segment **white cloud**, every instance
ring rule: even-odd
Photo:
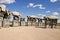
[[[45,7],[41,4],[39,4],[29,3],[30,4],[26,7],[32,7],[33,8],[38,7],[40,9],[45,9]]]
[[[29,3],[29,5],[31,8],[34,4],[33,3]]]
[[[38,6],[39,7],[43,5],[41,4],[37,4],[32,7],[37,7]]]
[[[30,4],[26,7],[33,7],[35,5],[32,3],[28,3]]]
[[[40,16],[45,16],[47,15],[41,14],[37,14]]]
[[[14,0],[0,0],[0,3],[9,4],[14,3],[16,1]]]
[[[45,7],[38,7],[41,9],[45,9]]]
[[[32,7],[39,7],[41,9],[45,9],[45,6],[44,8],[42,4],[37,4]]]
[[[47,15],[42,14],[38,14],[38,17],[42,18]]]
[[[49,1],[53,3],[59,1],[57,0],[51,0]]]
[[[52,11],[47,10],[49,11],[46,11],[46,13],[50,13]]]
[[[53,15],[58,16],[60,14],[57,12],[53,12]]]

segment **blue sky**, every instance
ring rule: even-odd
[[[53,15],[60,16],[60,0],[0,0],[0,4],[5,4],[10,11],[15,11],[20,12],[20,14],[24,17],[28,17],[26,16],[31,15],[42,16],[40,15],[44,16],[48,16]]]

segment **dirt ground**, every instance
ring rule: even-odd
[[[39,28],[29,27],[25,27],[21,26],[23,27],[16,27],[4,28],[0,29],[0,40],[60,40],[60,29],[52,29],[48,28],[44,29],[45,28]]]

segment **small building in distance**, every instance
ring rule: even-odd
[[[42,19],[36,16],[32,15],[31,16],[27,16],[27,25],[30,26],[41,26],[42,22]]]
[[[47,16],[49,17],[44,17],[45,25],[45,29],[47,26],[48,24],[48,27],[55,28],[56,28],[58,17],[56,16]]]

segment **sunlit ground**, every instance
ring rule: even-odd
[[[23,27],[16,27],[4,28],[0,29],[0,40],[60,40],[60,29],[56,29],[46,28],[47,29],[43,28],[41,28],[29,27],[31,26],[27,27],[21,26]]]

